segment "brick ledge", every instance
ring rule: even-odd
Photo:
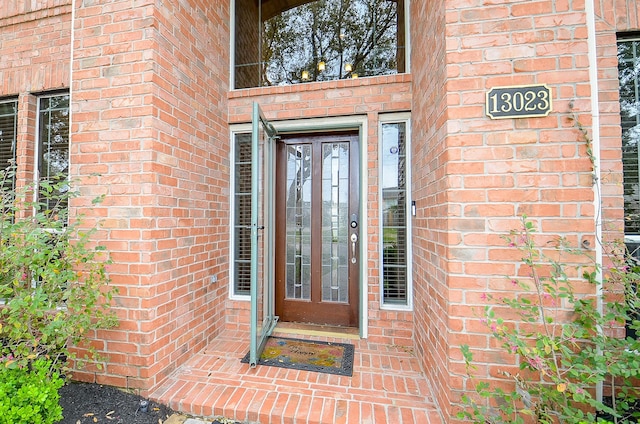
[[[276,94],[282,94],[296,92],[296,93],[308,91],[319,91],[338,88],[355,87],[411,82],[412,78],[410,73],[368,77],[363,77],[356,79],[347,79],[296,84],[283,86],[261,87],[233,90],[229,90],[228,99],[242,98]]]

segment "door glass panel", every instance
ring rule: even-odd
[[[290,299],[311,300],[311,224],[312,202],[312,189],[311,178],[312,174],[311,145],[287,146],[286,215],[286,298]]]
[[[349,248],[350,244],[348,231],[349,181],[349,149],[348,143],[322,144],[322,288],[322,301],[348,302],[348,268]]]

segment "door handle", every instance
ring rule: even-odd
[[[354,265],[356,262],[356,243],[358,239],[358,237],[356,233],[352,233],[350,239],[352,243],[352,254],[351,261]]]

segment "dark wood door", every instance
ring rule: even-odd
[[[359,205],[359,171],[358,148],[359,138],[357,133],[329,133],[307,135],[283,136],[277,146],[276,217],[276,250],[275,254],[276,294],[276,314],[284,321],[349,326],[358,326],[359,284],[359,244],[360,228]]]

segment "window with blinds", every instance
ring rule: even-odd
[[[241,134],[235,134],[234,147],[234,220],[233,226],[234,230],[234,250],[233,255],[234,295],[250,295],[251,251],[251,160],[252,149],[250,132]]]
[[[39,180],[41,188],[45,183],[55,187],[51,196],[39,197],[39,203],[47,210],[56,213],[67,209],[67,201],[64,194],[68,187],[65,183],[69,175],[69,94],[42,96],[38,103],[38,164]]]
[[[624,223],[626,247],[629,255],[628,260],[630,264],[638,264],[640,260],[640,151],[638,146],[640,142],[640,36],[622,38],[618,40],[619,95],[622,137],[623,190],[624,208]],[[636,313],[632,313],[632,317],[627,322],[625,328],[627,337],[637,338],[639,334],[631,327],[631,321],[639,318]]]
[[[409,305],[408,270],[407,183],[407,122],[402,122],[382,124],[381,155],[380,159],[381,165],[381,212],[382,234],[381,241],[382,263],[382,299],[384,305]]]
[[[15,165],[16,155],[17,131],[17,117],[18,103],[17,99],[0,100],[0,170],[7,170]],[[12,190],[14,188],[15,180],[13,172],[7,172],[2,178],[2,183],[6,189]]]
[[[626,235],[640,235],[640,191],[639,152],[638,145],[640,141],[640,38],[634,39],[620,39],[618,45],[618,57],[620,108],[622,132],[622,147],[624,204],[625,230]]]

